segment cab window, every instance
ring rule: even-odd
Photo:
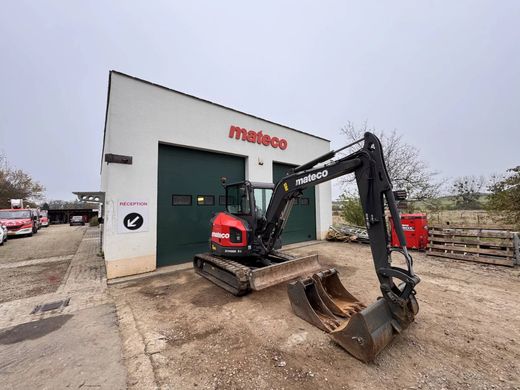
[[[236,214],[250,214],[250,200],[248,192],[245,185],[235,185],[226,187],[226,208],[229,213]]]
[[[255,212],[257,217],[261,217],[265,216],[267,208],[269,204],[272,195],[273,189],[258,188],[254,188],[255,208],[256,206]]]

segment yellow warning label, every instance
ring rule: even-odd
[[[283,187],[284,185],[284,189],[287,193],[288,189],[288,186],[287,182],[284,182]]]

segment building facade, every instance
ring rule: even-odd
[[[103,249],[109,278],[153,271],[159,266],[189,262],[193,254],[207,250],[210,231],[209,221],[214,213],[223,210],[225,201],[221,178],[225,176],[228,182],[247,180],[254,182],[276,182],[292,167],[306,162],[330,151],[330,141],[136,78],[112,70],[109,82],[101,174],[101,190],[105,192],[105,209],[103,235]],[[305,191],[294,207],[282,237],[284,244],[324,238],[331,221],[331,184],[325,183]]]

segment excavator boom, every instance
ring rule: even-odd
[[[288,294],[294,311],[297,315],[329,333],[331,338],[355,357],[366,362],[372,361],[393,339],[413,322],[418,310],[418,306],[415,296],[415,286],[421,281],[414,272],[412,259],[406,247],[406,243],[389,177],[385,165],[380,142],[372,133],[365,133],[363,149],[347,157],[344,161],[359,161],[355,169],[355,175],[366,223],[375,270],[380,283],[382,298],[366,307],[343,288],[335,269],[318,273],[309,278],[291,283],[288,287]],[[399,252],[405,257],[406,268],[391,266],[391,254],[385,217],[385,202],[396,224],[395,229],[401,244]]]

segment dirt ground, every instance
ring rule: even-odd
[[[128,387],[136,389],[158,386],[162,388],[247,389],[382,389],[520,389],[520,306],[518,302],[520,291],[520,270],[432,258],[420,253],[414,253],[416,272],[423,279],[416,289],[420,310],[415,322],[369,365],[361,363],[332,342],[325,333],[297,317],[292,312],[284,284],[240,298],[234,297],[187,269],[157,277],[111,286],[110,291],[116,302],[124,348],[124,358],[128,371]],[[364,245],[327,242],[297,249],[293,253],[319,253],[322,264],[337,267],[345,286],[364,303],[371,303],[378,297],[378,286],[368,247]]]

